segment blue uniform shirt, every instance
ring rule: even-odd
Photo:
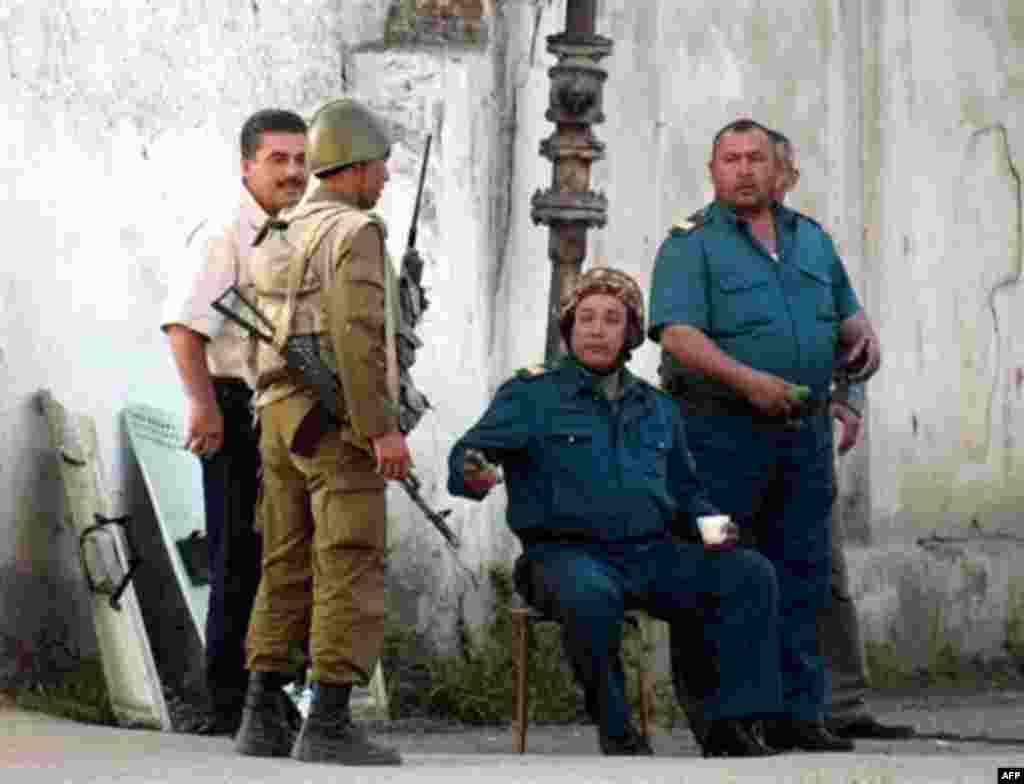
[[[751,233],[749,225],[726,206],[716,201],[699,213],[691,229],[674,229],[661,245],[655,264],[650,297],[650,336],[657,341],[664,327],[680,323],[700,329],[728,355],[744,364],[794,383],[811,387],[813,400],[826,400],[836,360],[839,324],[861,308],[830,237],[816,222],[779,204],[774,207],[778,260],[774,259]],[[712,394],[736,395],[715,382],[687,374],[673,357],[663,352],[662,378],[682,381]]]
[[[448,489],[453,495],[482,498],[464,483],[463,468],[466,449],[478,449],[492,462],[503,465],[508,497],[507,522],[526,546],[552,538],[580,539],[609,543],[628,542],[666,536],[680,514],[694,533],[696,515],[717,513],[706,500],[696,478],[677,404],[668,396],[623,369],[623,396],[613,403],[606,398],[596,376],[568,357],[533,375],[524,372],[504,384],[478,423],[456,442],[450,454]]]

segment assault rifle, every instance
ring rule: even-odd
[[[304,423],[300,430],[308,430],[311,436],[304,438],[298,433],[295,439],[312,446],[330,426],[340,426],[342,419],[338,406],[340,383],[336,375],[319,357],[315,336],[292,336],[285,344],[282,355],[288,367],[300,373],[316,392],[327,421]],[[243,328],[255,339],[273,345],[274,324],[233,284],[212,303],[212,307],[226,318]],[[461,543],[457,535],[445,522],[452,510],[436,511],[430,507],[419,492],[420,480],[410,471],[400,483],[410,498],[423,512],[452,548],[457,550]]]

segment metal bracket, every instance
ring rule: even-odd
[[[184,564],[190,580],[196,586],[208,585],[210,581],[210,567],[207,540],[205,534],[199,530],[193,530],[188,536],[177,539],[175,543]]]
[[[109,604],[115,610],[121,610],[120,599],[133,578],[136,571],[142,564],[142,559],[136,556],[127,524],[129,517],[107,518],[99,514],[94,514],[95,523],[82,531],[79,538],[79,554],[83,570],[88,586],[92,592],[110,595]],[[85,552],[86,540],[110,525],[119,525],[124,533],[128,560],[127,569],[115,585],[109,580],[98,581],[91,572],[88,559]],[[120,560],[115,540],[113,551],[116,557]]]

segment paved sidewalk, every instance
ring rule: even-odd
[[[530,727],[528,755],[512,754],[512,732],[506,727],[414,731],[413,725],[397,723],[398,730],[377,732],[375,739],[401,749],[406,763],[399,769],[356,769],[236,756],[229,739],[109,728],[82,724],[12,709],[0,710],[0,780],[14,784],[75,784],[172,782],[189,784],[285,782],[289,784],[403,782],[508,782],[572,784],[579,782],[657,782],[688,783],[792,782],[799,784],[914,784],[996,782],[999,766],[1024,765],[1024,693],[873,699],[880,720],[914,723],[920,731],[938,736],[899,742],[860,741],[854,754],[789,754],[754,760],[701,760],[688,731],[658,732],[653,741],[658,756],[652,759],[604,758],[598,752],[593,726]]]

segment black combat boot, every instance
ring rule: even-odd
[[[599,731],[599,743],[602,753],[607,756],[653,756],[654,752],[647,738],[643,736],[630,725],[625,736],[621,737],[610,737]]]
[[[401,757],[397,751],[375,745],[367,738],[363,729],[352,721],[349,705],[351,685],[314,684],[314,695],[310,712],[303,725],[291,753],[292,758],[306,762],[320,762],[359,766],[401,765]]]
[[[242,755],[268,757],[288,757],[296,733],[291,729],[283,702],[287,698],[281,690],[286,677],[276,673],[252,672],[249,677],[241,723],[235,739],[235,750]]]
[[[723,719],[711,721],[707,725],[707,731],[701,744],[703,757],[754,757],[774,755],[776,751],[762,741],[751,722],[740,720]]]
[[[837,737],[829,732],[822,722],[799,720],[782,720],[765,723],[765,741],[773,748],[781,751],[798,750],[813,752],[847,752],[855,750],[853,740]]]

